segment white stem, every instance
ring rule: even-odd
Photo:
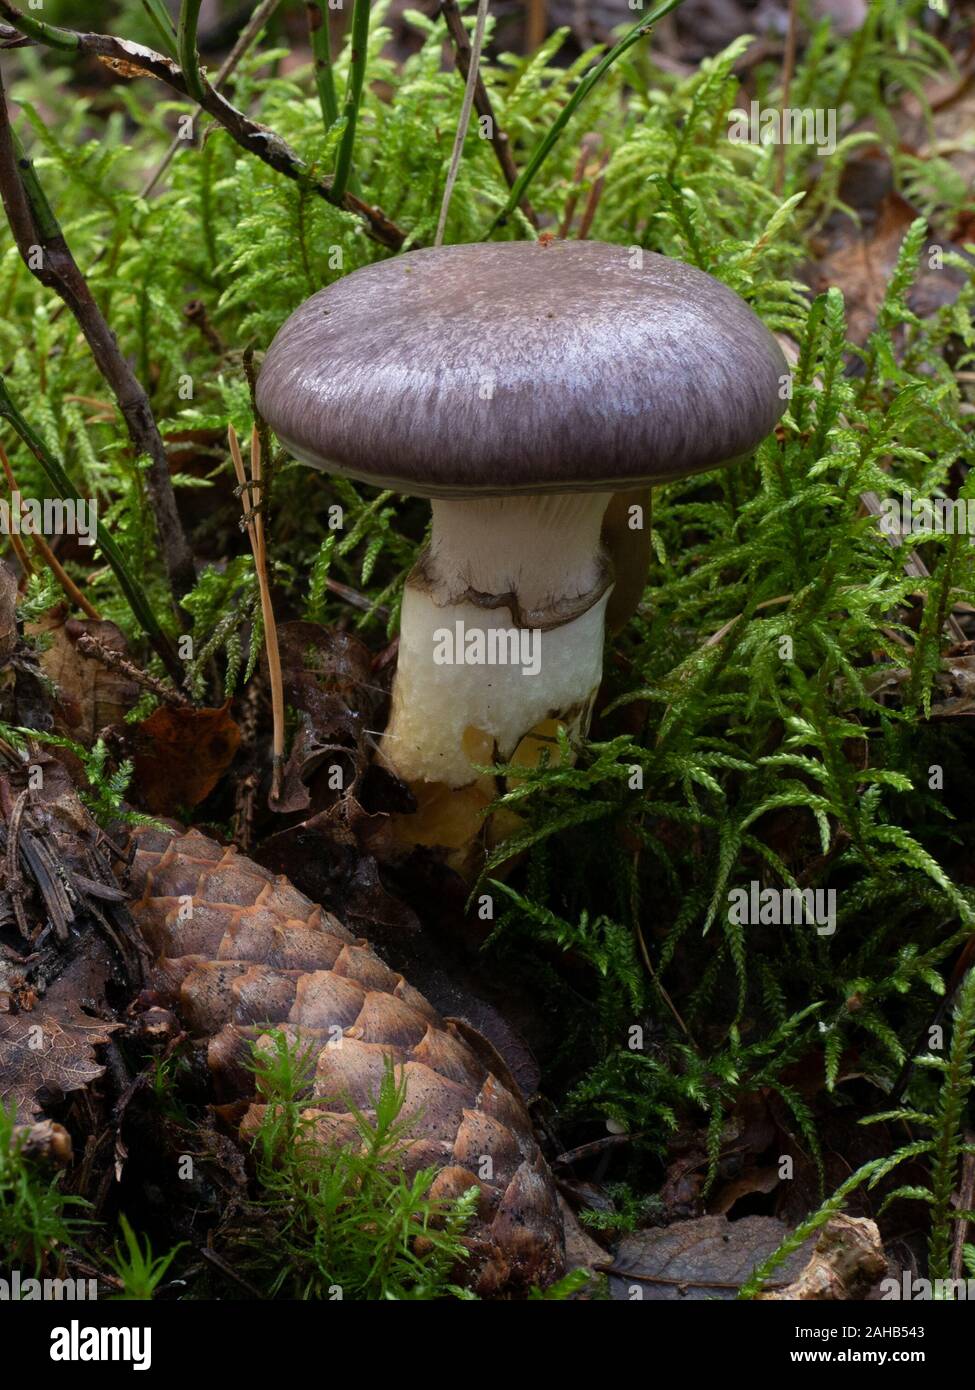
[[[559,719],[573,736],[585,732],[601,677],[606,606],[612,579],[600,545],[600,527],[610,494],[594,493],[434,502],[432,542],[408,580],[401,615],[399,656],[389,724],[383,741],[383,756],[404,780],[462,787],[477,778],[473,764],[509,759],[524,736],[545,720]]]

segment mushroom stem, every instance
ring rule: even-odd
[[[585,733],[602,672],[605,612],[614,577],[599,537],[610,494],[592,492],[434,501],[432,539],[409,577],[402,605],[399,654],[390,719],[382,744],[382,757],[405,781],[461,788],[477,780],[476,764],[510,761],[525,736],[547,721],[562,723],[572,735]]]

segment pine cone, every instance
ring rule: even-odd
[[[286,879],[194,830],[184,834],[141,828],[133,834],[135,853],[130,875],[132,914],[158,958],[153,985],[175,1006],[189,1032],[209,1038],[208,1059],[219,1099],[250,1101],[240,1127],[244,1135],[256,1129],[263,1109],[254,1099],[254,1073],[247,1063],[251,1042],[265,1037],[269,1026],[318,1049],[307,1113],[323,1142],[349,1142],[357,1132],[347,1103],[370,1112],[389,1055],[408,1087],[402,1116],[414,1120],[402,1155],[405,1172],[438,1165],[431,1196],[450,1199],[474,1184],[482,1191],[477,1217],[467,1236],[471,1252],[468,1281],[481,1295],[517,1290],[558,1277],[564,1266],[564,1234],[554,1182],[533,1136],[531,1123],[517,1086],[491,1046],[454,1021],[444,1021],[422,996],[329,913],[307,899]]]

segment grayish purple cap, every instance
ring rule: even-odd
[[[786,407],[779,388],[788,368],[776,340],[745,302],[711,276],[679,261],[627,247],[587,241],[468,243],[415,251],[362,268],[311,296],[283,324],[267,352],[257,387],[257,407],[292,454],[311,465],[404,493],[440,497],[625,489],[701,472],[745,456],[768,434]]]

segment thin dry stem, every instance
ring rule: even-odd
[[[527,0],[526,11],[526,50],[529,55],[534,54],[544,41],[548,26],[548,11],[547,0]]]
[[[964,1156],[962,1164],[957,1205],[957,1211],[970,1211],[975,1205],[975,1152],[968,1151]],[[951,1260],[950,1275],[953,1280],[961,1279],[964,1275],[964,1255],[969,1223],[964,1217],[955,1222]],[[965,1133],[965,1142],[970,1145],[975,1142],[975,1135],[970,1131]]]
[[[260,439],[256,427],[252,430],[250,462],[251,477],[247,477],[236,431],[231,424],[228,428],[228,442],[241,493],[245,524],[253,553],[260,596],[272,703],[272,771],[271,802],[276,802],[280,797],[283,774],[285,742],[285,709],[282,672],[276,626],[269,585],[263,513],[259,504],[262,480],[262,465]]]
[[[68,599],[94,621],[102,621],[100,612],[85,596],[64,569],[43,537],[35,532],[31,533],[34,544],[41,558],[53,574]],[[15,495],[20,493],[5,448],[0,444],[0,459],[11,494],[11,506]],[[18,557],[28,574],[34,570],[19,539],[11,534],[10,538]],[[22,500],[19,504],[20,514],[25,514]]]
[[[253,42],[282,0],[262,0],[239,36],[232,50],[218,70],[213,83],[215,90],[221,90],[235,70]],[[187,142],[178,136],[173,139],[164,156],[141,189],[141,195],[144,199],[151,194],[181,148],[185,148]],[[105,253],[104,247],[95,261],[100,260]],[[213,129],[212,122],[208,129]]]
[[[608,150],[601,159],[596,177],[593,181],[577,234],[578,240],[585,240],[589,235],[605,185],[605,173],[610,158]]]
[[[450,204],[460,165],[473,107],[477,83],[479,79],[479,67],[489,4],[489,0],[478,0],[474,37],[470,55],[463,102],[446,181],[434,243],[438,247],[442,245]]]
[[[478,115],[488,121],[492,146],[509,189],[514,187],[518,180],[519,174],[511,150],[509,138],[498,122],[493,106],[482,79],[478,73],[475,84],[474,103]],[[466,81],[470,69],[471,46],[456,0],[441,0],[441,9],[454,49],[458,68]],[[519,205],[522,212],[534,228],[538,226],[537,216],[527,198],[523,198]]]
[[[782,130],[785,128],[785,111],[788,106],[795,65],[797,42],[798,12],[798,0],[789,0],[788,19],[788,26],[783,64],[782,87],[782,107],[783,113]],[[781,195],[784,187],[786,167],[786,145],[784,139],[780,139],[777,155],[776,194]]]
[[[181,692],[143,669],[116,650],[107,646],[89,633],[83,633],[77,638],[76,645],[83,655],[96,661],[108,668],[118,672],[130,680],[148,690],[163,702],[177,708],[192,708],[192,702]]]
[[[585,178],[587,167],[590,159],[598,150],[601,144],[601,136],[594,132],[590,132],[582,137],[578,159],[574,170],[572,187],[567,197],[558,233],[559,238],[568,239],[578,203],[580,188]]]

